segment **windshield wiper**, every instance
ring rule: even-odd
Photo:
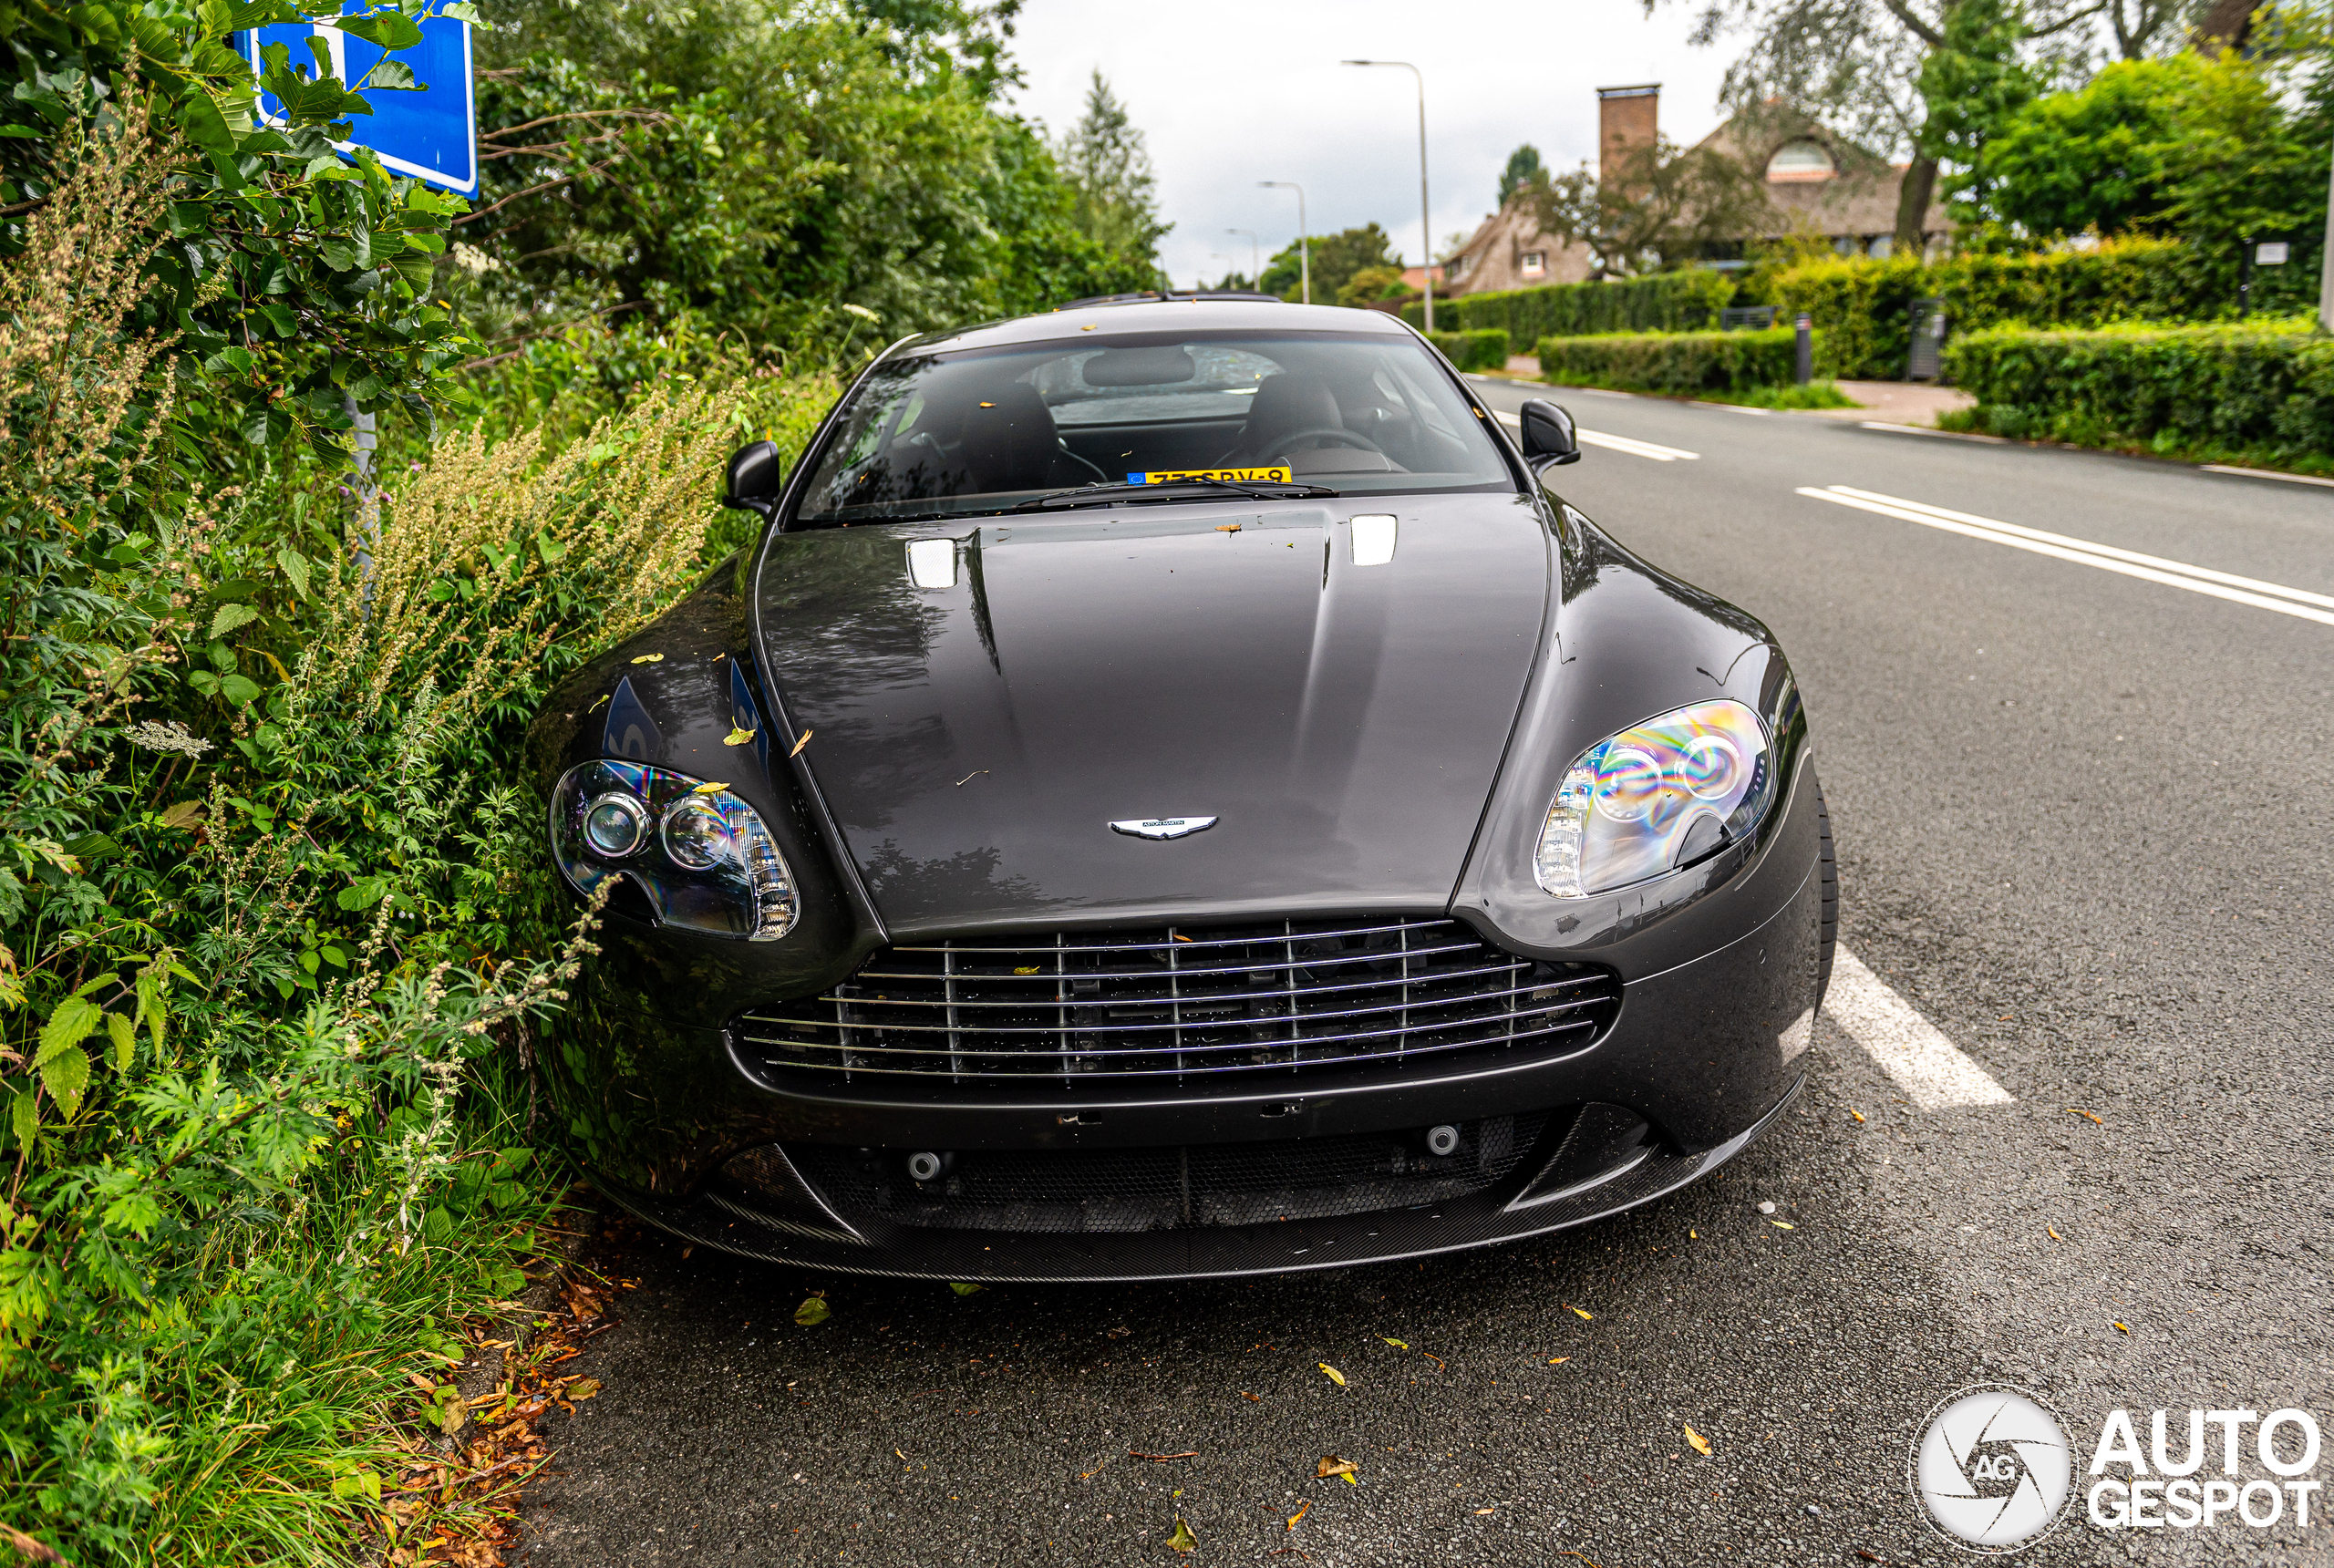
[[[1327,487],[1298,481],[1258,481],[1272,488],[1263,489],[1219,479],[1193,477],[1154,485],[1105,480],[1036,497],[1017,504],[1011,511],[1041,510],[1059,505],[1100,504],[1121,495],[1153,495],[1173,490],[1201,487],[1228,491],[1256,500],[1333,498],[1339,493]]]

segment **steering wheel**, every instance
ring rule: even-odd
[[[1306,428],[1275,438],[1259,456],[1285,455],[1298,449],[1298,443],[1307,438],[1325,438],[1331,443],[1364,450],[1381,457],[1389,456],[1374,441],[1341,426]]]

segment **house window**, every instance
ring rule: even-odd
[[[1453,258],[1448,263],[1446,270],[1448,280],[1454,280],[1464,277],[1471,271],[1473,259],[1472,255],[1462,254]]]
[[[1872,237],[1867,247],[1867,254],[1875,259],[1885,259],[1893,253],[1894,242],[1893,234]]]
[[[1767,165],[1766,177],[1770,182],[1803,182],[1827,181],[1836,173],[1836,167],[1829,151],[1821,144],[1811,139],[1802,139],[1787,142],[1771,156]]]
[[[1534,250],[1523,253],[1521,260],[1521,272],[1523,276],[1534,277],[1544,275],[1545,271],[1545,252]]]

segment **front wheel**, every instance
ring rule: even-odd
[[[1835,850],[1826,806],[1819,781],[1815,786],[1819,836],[1819,871],[1821,893],[1816,1006],[1820,1009],[1833,971],[1837,933],[1839,896]]]

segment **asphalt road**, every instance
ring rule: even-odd
[[[1206,1563],[1669,1564],[1955,1561],[1907,1492],[1907,1443],[1935,1401],[1983,1379],[2032,1388],[2065,1414],[2081,1474],[2109,1409],[2173,1408],[2176,1452],[2189,1408],[2334,1411],[2334,1332],[2328,1320],[2334,838],[2334,625],[1931,525],[1797,493],[1838,486],[2334,596],[2334,492],[2128,459],[1866,430],[1850,423],[1565,393],[1588,430],[1697,455],[1666,461],[1602,445],[1559,476],[1566,498],[1639,552],[1761,615],[1779,632],[1804,686],[1841,851],[1843,944],[2009,1099],[1928,1110],[1828,1013],[1812,1047],[1812,1084],[1774,1134],[1719,1178],[1619,1220],[1537,1243],[1430,1262],[1268,1281],[1130,1288],[945,1287],[804,1275],[643,1240],[625,1324],[578,1363],[605,1387],[561,1430],[562,1460],[530,1503],[531,1563],[1163,1563],[1180,1516]],[[2334,1563],[2334,1522],[2104,1532],[2077,1503],[2026,1562]],[[816,1287],[834,1315],[801,1329],[790,1313]],[[1329,1454],[1355,1461],[1359,1485],[1314,1474]]]

